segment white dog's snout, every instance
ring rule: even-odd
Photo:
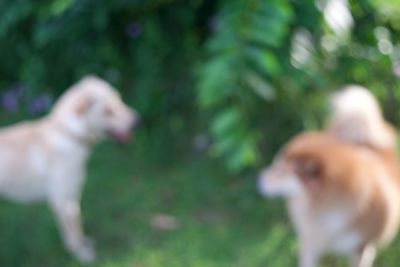
[[[132,111],[131,116],[131,123],[130,127],[133,128],[134,128],[140,124],[141,120],[141,116],[136,111]]]

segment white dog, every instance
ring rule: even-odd
[[[47,201],[56,216],[65,246],[80,262],[89,262],[95,260],[95,251],[92,244],[83,233],[81,222],[80,207],[81,190],[85,179],[85,166],[92,145],[105,136],[110,136],[120,141],[128,141],[131,130],[138,120],[137,114],[123,103],[118,93],[106,82],[95,76],[87,76],[80,81],[67,91],[55,105],[51,113],[38,121],[22,123],[0,130],[0,194],[5,197],[19,202]]]

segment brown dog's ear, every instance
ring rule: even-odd
[[[321,163],[318,159],[308,158],[302,158],[297,161],[297,172],[299,176],[308,188],[312,191],[318,191],[321,185],[323,177],[323,168],[322,161]]]
[[[81,115],[85,114],[93,105],[95,101],[91,98],[89,96],[85,95],[80,99],[77,102],[75,106],[75,110],[76,114]]]

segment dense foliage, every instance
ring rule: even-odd
[[[204,132],[211,138],[210,155],[224,158],[229,168],[235,172],[261,163],[268,158],[285,139],[300,129],[321,127],[326,109],[326,93],[346,83],[359,83],[372,89],[381,100],[390,119],[399,125],[400,84],[396,75],[400,75],[400,20],[397,15],[400,7],[396,0],[387,1],[369,0],[352,1],[338,0],[317,1],[261,0],[146,0],[79,0],[22,0],[10,1],[0,0],[0,49],[1,53],[0,72],[1,106],[7,116],[17,113],[34,116],[43,113],[63,90],[86,73],[97,73],[119,88],[129,103],[137,108],[145,118],[143,141],[154,146],[159,154],[170,153],[195,135],[205,138]]]

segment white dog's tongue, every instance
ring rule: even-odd
[[[131,132],[129,131],[122,131],[118,132],[114,132],[112,133],[112,137],[119,142],[124,143],[128,143],[131,139]]]

